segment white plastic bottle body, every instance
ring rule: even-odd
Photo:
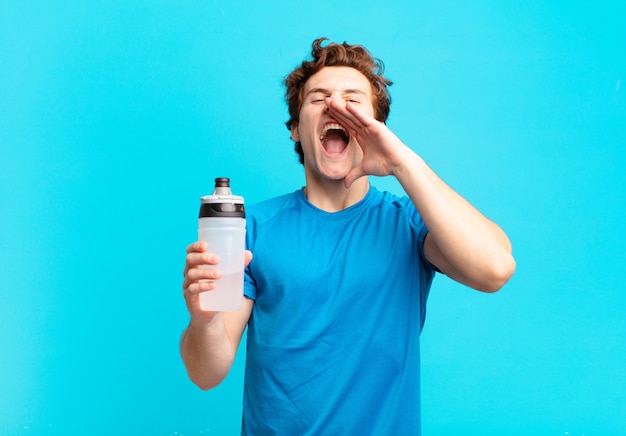
[[[220,255],[220,263],[212,268],[219,269],[222,274],[221,278],[216,280],[214,289],[200,294],[200,304],[203,310],[218,311],[235,311],[241,309],[243,302],[244,271],[246,222],[244,218],[208,217],[199,219],[198,234],[199,240],[208,243],[208,252]]]

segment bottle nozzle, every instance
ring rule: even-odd
[[[214,195],[232,195],[232,193],[230,187],[230,179],[225,177],[215,178],[215,188],[213,194]]]

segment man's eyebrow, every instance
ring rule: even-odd
[[[330,95],[331,91],[325,88],[312,88],[312,89],[308,91],[305,95],[307,95],[315,93],[320,93],[326,95]],[[347,94],[361,94],[367,96],[366,92],[363,91],[359,89],[346,89],[340,91],[342,95]]]

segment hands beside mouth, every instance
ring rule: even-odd
[[[361,177],[370,175],[377,176],[395,175],[398,169],[407,159],[409,155],[414,155],[413,151],[405,144],[383,123],[366,113],[353,103],[344,101],[341,97],[333,95],[325,99],[328,113],[347,130],[350,136],[354,138],[363,152],[363,160],[347,174],[344,180],[344,184],[348,189],[355,180]]]

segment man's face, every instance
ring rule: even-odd
[[[349,101],[366,114],[374,117],[374,110],[372,102],[372,92],[370,83],[362,73],[350,67],[325,67],[309,78],[304,86],[304,95],[299,117],[299,124],[294,126],[291,131],[292,139],[301,142],[304,155],[304,163],[307,176],[320,179],[342,180],[353,167],[359,164],[362,158],[362,151],[355,138],[349,137],[344,128],[326,112],[325,97]]]

